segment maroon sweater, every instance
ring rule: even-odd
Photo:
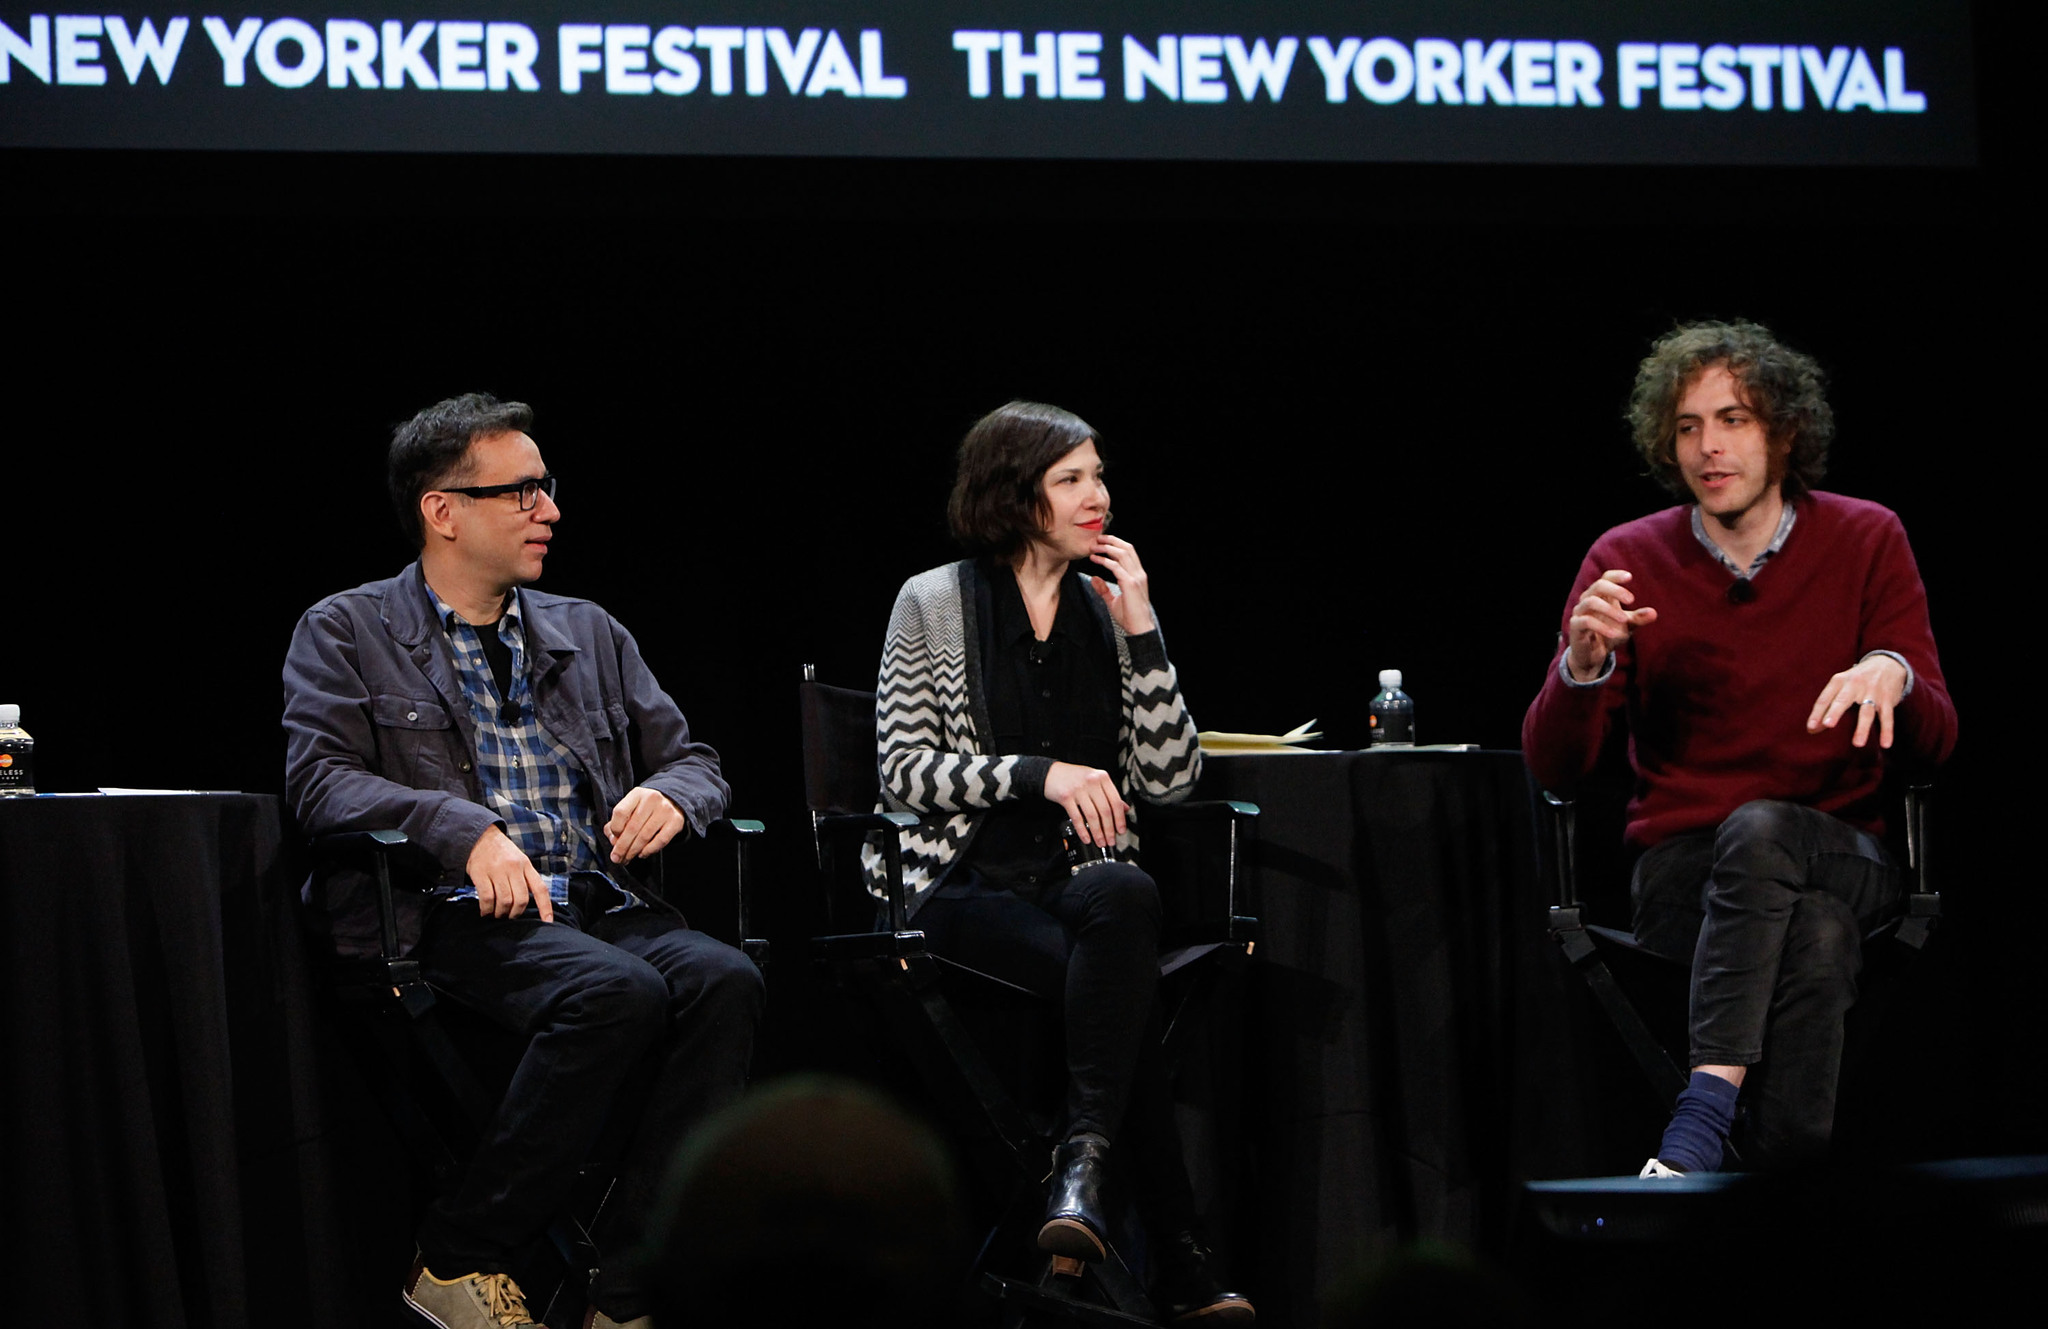
[[[1947,758],[1955,743],[1956,719],[1931,634],[1924,587],[1903,528],[1892,511],[1867,501],[1817,491],[1799,499],[1796,522],[1785,544],[1759,571],[1748,604],[1727,600],[1733,574],[1694,537],[1686,504],[1613,528],[1593,544],[1566,603],[1565,624],[1584,589],[1608,569],[1630,570],[1636,608],[1655,607],[1659,617],[1617,650],[1615,671],[1603,686],[1572,689],[1561,680],[1556,657],[1524,720],[1523,745],[1529,766],[1545,788],[1568,789],[1590,771],[1617,716],[1625,713],[1635,782],[1625,838],[1639,847],[1720,823],[1737,805],[1763,797],[1816,807],[1866,829],[1881,830],[1879,788],[1883,766],[1875,721],[1866,747],[1852,748],[1854,708],[1832,729],[1808,735],[1805,720],[1830,677],[1874,650],[1896,651],[1910,663],[1915,686],[1896,713],[1895,752],[1936,763]]]

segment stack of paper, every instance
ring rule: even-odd
[[[1205,731],[1198,735],[1200,746],[1207,753],[1254,752],[1299,752],[1308,750],[1303,745],[1322,736],[1320,732],[1312,730],[1316,720],[1312,719],[1285,733],[1277,735]]]

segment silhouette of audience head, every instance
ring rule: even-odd
[[[1356,1268],[1334,1288],[1323,1317],[1325,1329],[1512,1329],[1538,1323],[1532,1302],[1512,1280],[1454,1246],[1425,1242],[1399,1248]]]
[[[806,1075],[773,1082],[708,1120],[682,1144],[670,1169],[644,1251],[656,1300],[655,1322],[664,1329],[804,1323],[920,1329],[951,1323],[965,1272],[962,1217],[951,1157],[937,1136],[876,1092],[851,1081]]]

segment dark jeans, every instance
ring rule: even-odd
[[[1738,807],[1717,829],[1679,836],[1654,846],[1638,861],[1633,882],[1636,935],[1647,948],[1691,964],[1690,1064],[1752,1067],[1744,1082],[1753,1150],[1773,1160],[1794,1161],[1823,1151],[1831,1134],[1846,1015],[1855,998],[1864,934],[1898,911],[1901,899],[1899,875],[1881,841],[1827,814],[1787,802],[1759,800]]]
[[[1133,1165],[1138,1198],[1149,1222],[1169,1233],[1189,1227],[1195,1212],[1160,1044],[1158,945],[1162,913],[1157,885],[1134,865],[1111,862],[1056,878],[1029,899],[988,881],[969,869],[956,869],[939,894],[924,901],[914,917],[933,952],[1028,989],[1060,1004],[1068,1059],[1067,1136],[1089,1131],[1111,1141],[1123,1140]]]
[[[499,1271],[555,1217],[604,1128],[618,1092],[638,1070],[651,1081],[597,1239],[607,1255],[634,1242],[671,1153],[691,1123],[737,1097],[744,1086],[764,999],[762,976],[746,956],[653,907],[602,913],[616,895],[601,879],[578,877],[551,925],[530,910],[515,919],[480,918],[474,901],[443,902],[430,913],[417,956],[431,984],[505,1028],[530,1038],[511,1083],[454,1195],[432,1207],[418,1236],[427,1265],[440,1275]],[[640,1313],[641,1295],[624,1260],[609,1261],[591,1297],[616,1320]]]

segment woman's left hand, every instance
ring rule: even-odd
[[[1149,600],[1149,579],[1132,544],[1118,537],[1104,534],[1097,537],[1090,559],[1114,572],[1121,595],[1111,589],[1101,577],[1094,580],[1094,586],[1113,618],[1129,637],[1153,631],[1156,626]]]

